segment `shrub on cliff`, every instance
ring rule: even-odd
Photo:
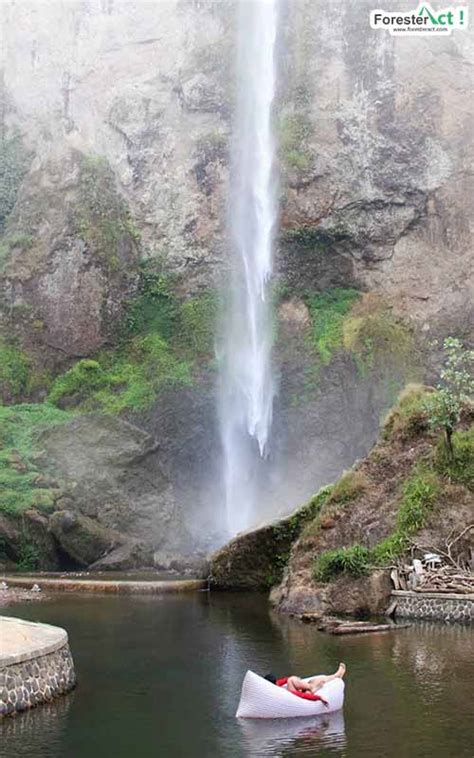
[[[437,386],[437,391],[425,400],[425,408],[427,412],[429,425],[435,429],[442,429],[444,432],[448,459],[453,463],[455,458],[453,442],[453,433],[461,418],[461,413],[464,405],[472,403],[474,392],[474,350],[466,350],[459,339],[449,337],[443,341],[443,349],[444,355],[443,366],[440,372],[440,382]]]

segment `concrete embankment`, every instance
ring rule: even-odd
[[[61,628],[39,623],[34,623],[11,617],[0,617],[0,718],[7,715],[20,712],[51,700],[72,690],[76,683],[73,659],[69,648],[67,632]]]
[[[36,584],[44,591],[69,591],[126,594],[159,594],[189,592],[207,589],[207,581],[199,579],[143,581],[127,580],[105,580],[69,578],[60,577],[56,578],[36,576],[21,577],[11,576],[0,576],[0,582],[4,581],[9,587],[27,588],[31,589],[32,585]]]

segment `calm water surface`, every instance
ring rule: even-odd
[[[473,704],[474,660],[474,629],[421,623],[394,633],[343,638],[322,635],[312,627],[270,612],[262,596],[199,593],[180,597],[91,597],[61,595],[36,605],[16,605],[2,613],[67,627],[79,681],[76,691],[54,703],[0,723],[0,758],[23,756],[55,758],[175,758],[206,758],[260,756],[324,756],[422,758],[471,758],[474,754]],[[311,674],[333,670],[341,659],[349,665],[344,714],[282,721],[237,721],[234,717],[244,671]]]

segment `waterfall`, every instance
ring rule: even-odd
[[[268,286],[272,271],[272,246],[276,212],[276,180],[274,162],[275,147],[272,131],[272,107],[275,91],[275,53],[277,29],[277,0],[253,0],[239,2],[236,109],[233,135],[230,200],[230,224],[231,258],[230,291],[226,300],[223,337],[220,354],[221,363],[219,410],[223,458],[223,478],[228,533],[233,534],[251,525],[256,520],[260,472],[267,453],[272,420],[272,408],[275,391],[271,360],[272,324]]]

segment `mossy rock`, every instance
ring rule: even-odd
[[[115,531],[102,526],[98,521],[72,511],[57,511],[51,516],[49,526],[61,550],[78,566],[86,567],[97,561],[115,548],[124,543],[125,539],[123,535]]]
[[[289,516],[279,521],[239,535],[212,556],[210,566],[210,581],[213,588],[239,590],[267,590],[280,581],[289,558],[292,545],[296,540],[307,523],[313,520],[330,495],[330,488],[324,487],[309,502]]]

